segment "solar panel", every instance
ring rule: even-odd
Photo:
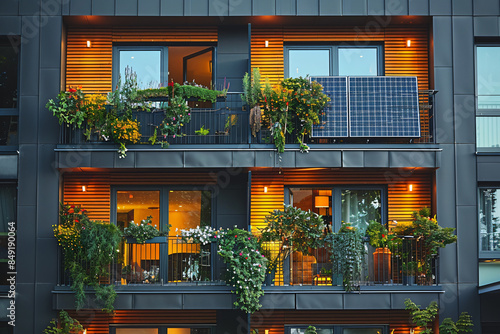
[[[417,77],[350,77],[348,81],[349,83],[349,111],[350,133],[350,137],[420,137],[420,122]]]
[[[313,126],[311,137],[348,137],[348,111],[347,88],[347,77],[311,77],[310,79],[319,83],[323,86],[323,91],[331,100],[325,108],[324,111],[324,115],[320,116],[320,124]]]

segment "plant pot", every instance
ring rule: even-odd
[[[391,272],[391,251],[386,247],[380,247],[375,250],[373,254],[374,274],[374,283],[390,283],[392,277]]]
[[[274,284],[275,275],[276,271],[276,268],[275,268],[270,272],[266,272],[264,284],[267,286],[273,286]]]
[[[145,241],[144,244],[154,244],[152,243],[159,244],[165,244],[169,241],[167,241],[167,236],[156,236],[158,237],[154,237]],[[138,244],[137,240],[135,238],[131,237],[126,237],[126,240],[128,244]]]
[[[332,285],[335,286],[343,286],[343,275],[339,274],[332,274]]]
[[[412,286],[410,285],[415,285],[415,276],[403,276],[403,285]]]

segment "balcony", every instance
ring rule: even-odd
[[[267,124],[263,123],[261,129],[254,138],[251,134],[248,113],[240,98],[240,93],[228,93],[226,101],[214,103],[214,108],[192,108],[190,123],[183,125],[183,135],[167,139],[172,148],[195,147],[201,146],[207,147],[211,145],[236,145],[240,148],[273,147],[271,134]],[[306,137],[305,142],[312,145],[318,144],[320,148],[322,144],[364,144],[368,143],[375,144],[427,144],[434,143],[434,103],[435,91],[419,91],[419,97],[421,134],[420,138],[320,138]],[[158,148],[160,145],[151,145],[151,139],[154,135],[156,129],[163,119],[163,113],[160,109],[152,112],[141,111],[133,113],[140,123],[141,145],[129,145],[134,149],[145,149]],[[101,136],[94,134],[89,140],[84,136],[85,125],[80,130],[62,126],[60,134],[60,147],[77,145],[86,148],[90,145],[95,148],[104,147],[111,144],[105,141]],[[286,136],[286,144],[296,144],[297,135],[293,133]],[[202,127],[209,130],[208,134],[200,135],[195,132]],[[162,140],[162,136],[157,136],[157,142]]]

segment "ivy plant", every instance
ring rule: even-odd
[[[42,332],[45,334],[79,334],[84,332],[84,328],[79,321],[73,318],[65,311],[61,310],[59,313],[58,319],[52,319],[49,326]]]

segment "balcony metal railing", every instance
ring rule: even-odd
[[[183,136],[169,137],[165,139],[171,144],[200,145],[211,144],[272,144],[272,136],[264,120],[262,129],[258,132],[256,137],[251,136],[250,130],[248,110],[241,100],[240,93],[228,93],[226,101],[213,103],[213,108],[197,108],[201,105],[206,105],[207,103],[198,104],[192,103],[191,119],[190,123],[185,124],[182,130]],[[419,92],[421,134],[420,138],[305,138],[305,142],[311,144],[344,143],[366,143],[368,139],[370,143],[383,143],[387,144],[398,143],[434,143],[434,102],[436,91],[428,90]],[[162,122],[164,115],[161,110],[151,112],[139,111],[133,114],[140,123],[141,143],[145,145],[149,144],[149,140],[154,134],[154,130]],[[61,126],[60,143],[77,145],[92,144],[106,144],[102,136],[95,134],[89,140],[84,136],[85,126],[81,129],[74,129],[70,127]],[[286,144],[296,143],[297,134],[293,133],[286,136]],[[199,135],[195,133],[202,127],[210,132],[206,135]],[[157,132],[157,138],[160,142],[163,138]]]
[[[388,285],[401,286],[412,286],[416,285],[423,286],[437,285],[438,281],[437,272],[438,259],[437,255],[427,254],[422,240],[412,237],[400,236],[394,245],[389,248],[376,249],[366,244],[366,253],[362,267],[361,274],[352,282],[354,286]],[[308,255],[293,251],[286,260],[279,259],[277,264],[273,282],[267,281],[276,286],[296,285],[329,286],[342,285],[342,278],[337,275],[338,271],[333,267],[330,257],[331,253],[327,247],[312,250]],[[267,253],[276,258],[279,244],[266,244]]]

